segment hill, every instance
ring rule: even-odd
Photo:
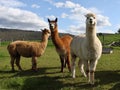
[[[42,35],[41,31],[34,31],[26,30],[12,29],[0,28],[0,37],[1,41],[9,41],[22,40],[41,40],[41,35]],[[64,33],[60,33],[60,36],[66,35]],[[71,34],[71,36],[72,36],[72,35]]]
[[[0,37],[1,41],[8,41],[23,40],[41,40],[41,34],[42,36],[41,31],[33,31],[27,30],[13,29],[0,28]],[[111,43],[114,41],[120,41],[120,34],[104,34],[100,35],[98,34],[99,37],[102,43],[106,44],[110,44]],[[61,33],[58,35],[62,36],[66,34],[67,34],[69,33]],[[103,35],[104,37],[104,42],[103,39]],[[69,35],[74,36],[70,34],[69,34]]]
[[[37,40],[41,39],[41,32],[39,31],[30,31],[24,30],[14,29],[10,29],[0,28],[0,39],[3,41],[8,41],[21,40]]]
[[[120,40],[120,34],[102,34],[104,35],[100,35],[99,37],[102,43],[105,43],[103,44],[107,45],[113,42],[119,42]]]

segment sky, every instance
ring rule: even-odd
[[[48,23],[48,18],[51,20],[55,20],[53,19],[58,18],[58,31],[62,33],[68,33],[72,34],[77,35],[81,33],[85,33],[85,19],[86,19],[84,15],[85,15],[90,12],[96,14],[97,18],[97,33],[116,33],[120,27],[120,0],[0,0],[0,28],[20,29],[27,30],[40,31],[40,30],[45,28],[49,28]]]

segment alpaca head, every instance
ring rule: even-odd
[[[95,14],[91,13],[87,13],[89,14],[85,15],[86,19],[86,25],[91,27],[96,25],[97,21],[96,23],[96,18]]]
[[[45,29],[42,30],[41,28],[42,33],[42,37],[46,36],[46,34],[49,38],[50,34],[50,30],[49,30],[45,28]]]
[[[54,20],[52,20],[48,19],[49,25],[49,27],[52,33],[53,32],[56,30],[57,24],[57,18]]]

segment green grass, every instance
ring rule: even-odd
[[[105,45],[108,44],[112,43],[114,41],[120,41],[120,34],[114,34],[116,35],[112,34],[114,35],[111,34],[109,35],[104,35],[104,43]],[[103,43],[103,36],[101,36],[99,37],[102,43]]]
[[[64,73],[60,73],[60,62],[59,58],[51,41],[49,41],[49,43],[44,55],[39,58],[38,57],[37,63],[38,71],[36,72],[31,71],[31,58],[21,58],[21,65],[24,71],[18,71],[17,67],[15,65],[15,68],[17,71],[13,73],[13,72],[9,71],[11,70],[10,62],[10,58],[6,48],[8,43],[7,42],[1,45],[0,50],[0,90],[49,90],[47,89],[52,90],[119,90],[120,88],[120,47],[118,47],[114,48],[114,50],[112,54],[103,54],[101,58],[98,63],[95,75],[95,85],[93,86],[88,85],[87,83],[87,79],[81,75],[77,66],[76,67],[76,78],[74,79],[71,78],[71,74],[69,73],[67,68],[64,69]]]

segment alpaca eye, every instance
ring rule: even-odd
[[[50,34],[49,30],[48,33]]]
[[[51,26],[52,26],[51,22],[50,25]]]

